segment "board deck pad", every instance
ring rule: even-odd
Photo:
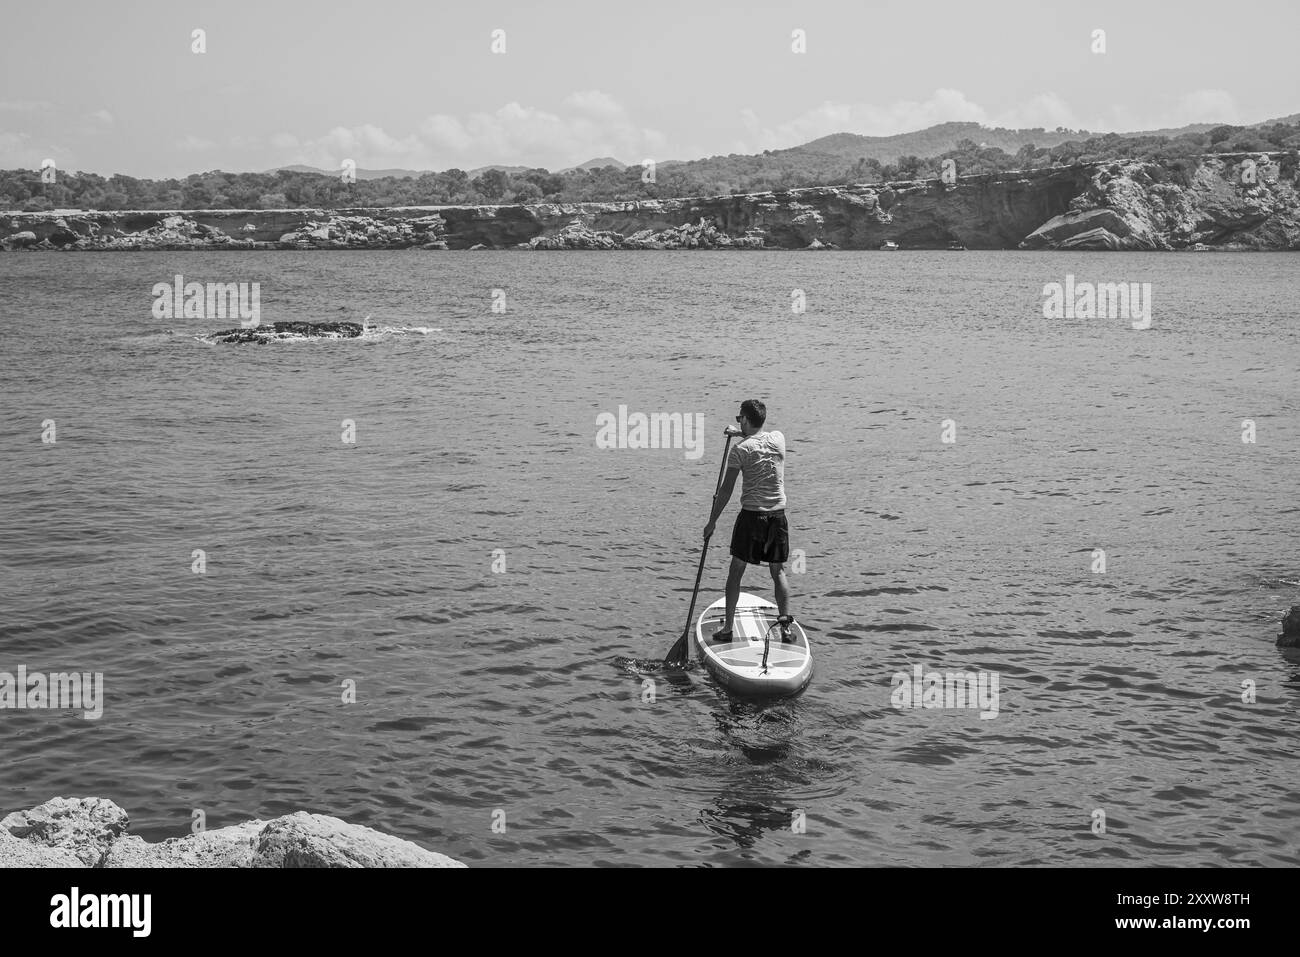
[[[711,674],[731,691],[760,695],[793,695],[804,689],[811,677],[812,667],[811,649],[805,631],[797,620],[790,627],[792,643],[780,642],[780,629],[775,627],[779,611],[772,602],[744,592],[739,597],[733,624],[733,640],[717,641],[711,636],[725,625],[725,598],[718,599],[701,613],[695,631],[696,648]],[[766,667],[763,666],[764,637],[773,628],[768,649]]]

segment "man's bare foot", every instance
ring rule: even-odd
[[[781,629],[781,639],[782,643],[790,643],[794,640],[792,637],[790,627],[794,622],[794,617],[790,615],[778,617],[778,623]]]

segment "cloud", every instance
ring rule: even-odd
[[[30,137],[27,133],[0,131],[0,168],[26,168],[30,162],[30,155],[33,151],[28,148]]]
[[[1110,115],[1084,120],[1060,95],[1048,91],[996,112],[968,99],[962,91],[939,88],[924,101],[899,101],[888,105],[828,101],[789,120],[773,124],[764,123],[754,109],[741,110],[740,121],[747,135],[744,143],[732,148],[739,152],[789,148],[832,133],[845,132],[879,136],[916,131],[940,123],[954,121],[977,122],[989,127],[1088,129],[1095,132],[1132,132],[1210,122],[1241,123],[1241,112],[1232,96],[1221,88],[1193,91],[1153,112],[1139,115],[1121,107],[1112,108]]]
[[[1194,123],[1216,123],[1239,125],[1244,123],[1240,109],[1232,95],[1223,89],[1203,89],[1184,94],[1158,111],[1139,114],[1122,107],[1115,107],[1111,125],[1115,130],[1131,132],[1179,127]]]
[[[30,134],[20,131],[0,131],[0,169],[12,169],[39,170],[46,158],[56,159],[56,167],[59,171],[72,170],[76,155],[63,145],[46,140],[34,141]]]
[[[409,133],[397,134],[371,124],[334,128],[317,137],[300,137],[283,131],[269,138],[279,164],[299,163],[332,169],[348,158],[365,168],[469,169],[488,164],[566,167],[595,157],[612,156],[634,164],[644,159],[689,159],[714,153],[720,148],[743,154],[797,146],[827,135],[845,132],[873,136],[897,135],[952,121],[1010,128],[1083,129],[1123,132],[1185,125],[1194,122],[1236,122],[1241,114],[1232,97],[1223,90],[1207,89],[1186,94],[1151,115],[1135,116],[1113,107],[1109,117],[1081,117],[1061,95],[1048,91],[993,111],[959,90],[941,87],[923,98],[879,103],[828,100],[791,118],[774,121],[754,109],[742,109],[730,127],[717,123],[712,144],[674,142],[661,132],[638,124],[615,98],[597,89],[577,91],[566,97],[555,111],[511,101],[494,110],[457,115],[440,113],[427,116]]]
[[[374,125],[337,127],[316,138],[301,140],[287,133],[276,134],[270,142],[284,154],[276,162],[295,162],[327,168],[336,168],[343,159],[353,159],[362,168],[407,167],[443,169],[455,166],[470,168],[490,164],[562,167],[600,156],[612,156],[636,163],[645,157],[665,157],[668,141],[662,133],[636,125],[616,99],[598,90],[574,92],[563,101],[561,111],[553,112],[511,101],[493,111],[481,111],[465,115],[435,114],[428,116],[408,135],[396,135]]]
[[[793,119],[772,125],[765,125],[753,109],[742,110],[740,119],[747,133],[746,151],[790,148],[833,133],[848,132],[872,136],[884,136],[919,130],[942,122],[957,121],[989,123],[989,116],[985,109],[967,99],[960,90],[939,89],[923,101],[900,101],[887,105],[827,101]]]
[[[1176,110],[1179,125],[1201,122],[1216,122],[1235,125],[1243,123],[1241,112],[1233,96],[1223,89],[1206,89],[1192,92],[1184,96],[1179,100]]]
[[[191,134],[187,136],[176,144],[177,149],[187,152],[198,152],[207,151],[213,149],[216,144],[211,140],[203,138],[197,137]]]
[[[0,101],[0,112],[16,112],[21,113],[46,112],[52,109],[52,104],[46,101],[17,100]]]
[[[1078,129],[1085,126],[1064,100],[1055,93],[1048,92],[1034,97],[1027,102],[1000,113],[991,119],[991,125],[1011,129],[1045,128],[1050,131],[1063,126],[1068,129]]]
[[[597,90],[574,92],[564,100],[565,105],[570,107],[577,111],[593,116],[611,119],[622,119],[624,114],[622,107],[609,95]]]
[[[105,125],[112,125],[115,121],[112,113],[105,109],[100,109],[89,114],[89,118]]]

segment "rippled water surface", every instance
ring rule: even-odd
[[[1292,255],[635,253],[285,253],[2,255],[3,364],[0,671],[103,671],[107,702],[99,722],[62,712],[0,711],[0,813],[68,794],[109,796],[130,811],[135,831],[153,840],[184,833],[198,807],[211,827],[308,808],[374,826],[476,864],[1299,864],[1296,738],[1300,658],[1273,646],[1281,611],[1300,600],[1297,262]],[[733,701],[697,669],[665,674],[654,665],[682,630],[725,424],[748,395],[767,399],[771,426],[787,433],[791,542],[807,559],[791,584],[818,661],[811,688],[791,703]],[[262,320],[372,318],[381,328],[364,339],[214,347],[194,337],[237,322],[153,319],[150,287],[179,273],[194,281],[261,282]],[[1137,333],[1123,320],[1043,320],[1041,287],[1070,273],[1080,280],[1152,282],[1153,328]],[[1000,714],[891,707],[891,677],[920,663],[927,670],[986,669],[1000,678]],[[596,448],[596,416],[619,408],[704,415],[704,452]],[[733,504],[710,553],[700,608],[722,591]],[[768,575],[751,571],[746,590],[771,596]],[[793,289],[805,291],[807,312],[791,314]],[[1255,421],[1257,443],[1241,442],[1243,419]],[[206,575],[192,572],[193,550],[206,551]],[[950,418],[958,441],[939,441]],[[58,442],[40,442],[48,418]]]

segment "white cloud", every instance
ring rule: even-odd
[[[29,133],[18,131],[0,131],[0,169],[22,169],[34,171],[39,170],[46,159],[54,159],[56,168],[60,173],[74,169],[74,164],[77,160],[76,154],[64,145],[46,140],[35,141]]]
[[[577,111],[600,117],[621,119],[624,112],[621,106],[609,95],[597,90],[587,90],[573,93],[565,99],[564,103]]]
[[[18,112],[22,113],[39,112],[46,112],[52,108],[52,104],[46,101],[18,100],[0,101],[0,112]]]
[[[275,165],[301,163],[333,170],[349,158],[363,168],[403,167],[423,169],[472,168],[488,164],[544,166],[555,170],[596,157],[611,156],[635,164],[646,158],[683,160],[715,154],[722,148],[739,154],[794,147],[826,135],[844,132],[880,136],[912,132],[947,121],[973,122],[992,127],[1134,131],[1197,122],[1233,122],[1240,114],[1231,96],[1222,90],[1201,90],[1182,96],[1159,115],[1138,117],[1114,109],[1110,118],[1083,119],[1060,95],[1049,91],[995,111],[970,99],[963,91],[941,87],[922,99],[883,103],[828,101],[791,118],[773,121],[753,109],[743,109],[730,129],[719,124],[714,143],[702,144],[671,141],[660,131],[637,124],[618,100],[599,90],[576,91],[564,99],[556,112],[512,101],[492,111],[426,116],[411,133],[395,134],[373,124],[334,128],[312,139],[283,132],[270,136]],[[207,141],[198,141],[188,149],[209,149]]]
[[[31,163],[30,156],[33,152],[27,145],[30,139],[29,134],[22,132],[10,132],[0,131],[0,168],[26,168]]]
[[[952,121],[989,122],[989,116],[984,108],[968,100],[961,91],[939,88],[925,101],[899,101],[889,105],[827,101],[793,119],[772,125],[765,125],[753,109],[741,110],[741,120],[748,135],[746,151],[790,148],[827,135],[844,132],[873,136],[885,136],[918,130],[940,123]]]
[[[1199,122],[1219,122],[1227,124],[1237,125],[1243,122],[1240,110],[1233,96],[1223,89],[1206,89],[1192,92],[1182,97],[1177,107],[1180,125]]]
[[[1060,96],[1050,91],[993,113],[957,90],[939,89],[922,101],[901,101],[887,105],[828,101],[785,122],[764,123],[753,109],[742,110],[739,118],[747,136],[745,142],[734,147],[739,153],[793,147],[826,135],[841,132],[880,136],[911,132],[944,122],[960,121],[1007,128],[1088,129],[1094,132],[1131,132],[1209,122],[1242,123],[1241,112],[1232,96],[1222,89],[1200,90],[1184,95],[1157,112],[1139,115],[1121,107],[1113,108],[1110,116],[1085,120]]]
[[[991,119],[990,125],[1012,129],[1043,128],[1047,130],[1053,130],[1060,126],[1069,129],[1087,128],[1064,100],[1055,93],[1048,92],[1034,97],[1027,102],[1000,113]]]
[[[566,166],[599,156],[611,156],[636,163],[645,157],[665,157],[668,141],[662,133],[636,125],[617,101],[599,90],[579,91],[564,99],[562,112],[552,112],[512,101],[493,111],[465,115],[435,114],[426,117],[410,135],[395,135],[375,125],[335,128],[315,139],[299,140],[287,134],[277,134],[271,142],[283,155],[276,161],[334,168],[344,159],[354,159],[361,168],[407,167],[441,169],[457,166],[470,169],[484,164]]]
[[[198,152],[210,150],[214,148],[216,144],[211,140],[203,138],[197,137],[191,134],[187,136],[176,144],[177,148],[183,151],[190,152]]]
[[[89,118],[105,125],[112,125],[115,121],[112,113],[105,109],[100,109],[89,114]]]
[[[1241,112],[1233,96],[1223,89],[1202,89],[1186,94],[1155,112],[1139,114],[1122,107],[1116,107],[1108,127],[1123,132],[1175,128],[1194,123],[1217,123],[1239,125],[1244,123]]]

